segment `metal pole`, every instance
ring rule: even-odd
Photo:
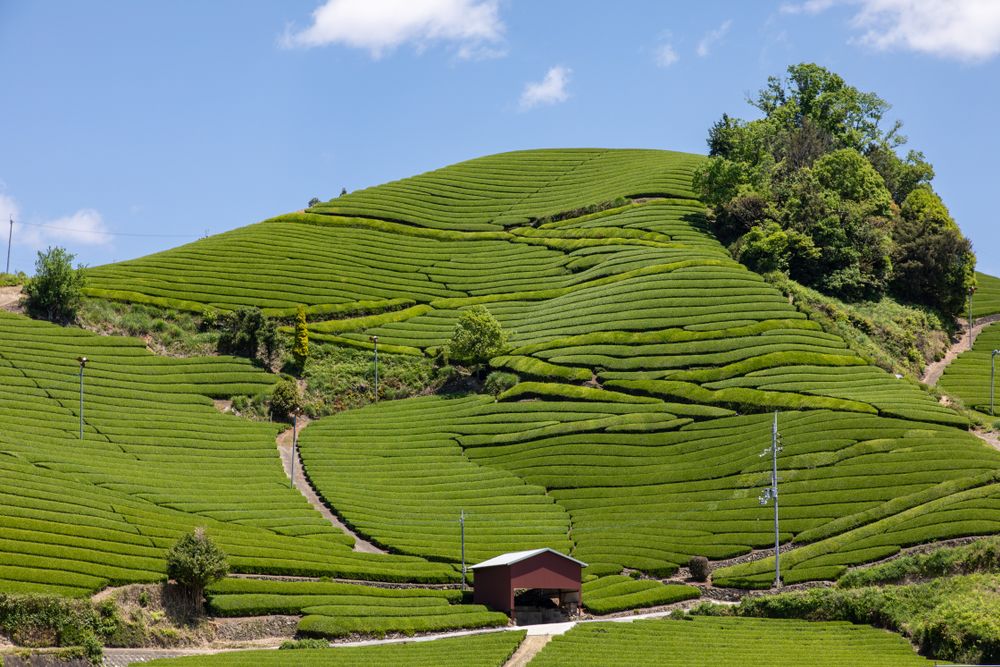
[[[972,307],[972,298],[974,293],[974,289],[969,289],[968,306],[968,335],[969,339],[968,344],[968,349],[971,350],[973,346],[973,330]]]
[[[780,543],[779,520],[778,491],[777,461],[778,445],[778,412],[775,410],[772,434],[772,494],[774,502],[775,557],[775,588],[780,587],[781,583],[780,572]]]
[[[466,591],[466,573],[465,550],[465,531],[464,527],[465,521],[464,508],[460,514],[461,540],[461,550],[462,572],[462,591]]]
[[[11,215],[9,222],[10,223],[9,232],[6,266],[5,273],[10,273],[10,263],[11,247],[13,224],[15,224]]]
[[[370,336],[370,340],[374,343],[374,361],[375,365],[374,376],[374,400],[377,404],[379,398],[378,389],[378,382],[379,378],[378,371],[378,335]]]
[[[991,354],[991,372],[990,395],[990,412],[991,416],[996,416],[994,415],[995,371],[995,359],[998,354],[1000,354],[1000,350],[994,349]]]
[[[80,367],[79,374],[79,397],[80,401],[79,412],[79,439],[83,441],[84,437],[84,370],[85,366],[88,361],[86,357],[82,356],[77,358]]]
[[[290,463],[290,488],[294,487],[297,439],[297,416],[298,412],[294,411],[292,415],[293,417],[293,430],[292,447]]]

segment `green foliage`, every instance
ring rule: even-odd
[[[695,587],[677,584],[664,584],[656,580],[646,579],[636,579],[622,575],[615,575],[600,578],[582,585],[582,601],[588,610],[596,614],[607,614],[629,609],[658,606],[699,597],[700,591]]]
[[[218,345],[220,352],[260,360],[269,364],[277,353],[280,343],[276,322],[263,315],[261,308],[255,307],[241,307],[232,312],[217,314],[214,319],[214,326],[220,330]]]
[[[305,363],[309,356],[309,335],[306,317],[306,311],[304,305],[299,305],[296,314],[296,318],[294,332],[294,344],[291,352],[297,364],[300,368],[304,367]]]
[[[104,335],[118,335],[139,337],[148,341],[149,347],[161,354],[184,357],[214,355],[218,348],[218,332],[206,326],[201,316],[193,312],[164,308],[159,306],[91,298],[84,298],[77,315],[77,322],[83,328]]]
[[[738,260],[759,271],[782,271],[804,284],[849,301],[878,300],[890,289],[901,298],[935,308],[950,317],[955,315],[969,285],[974,264],[971,247],[954,225],[935,228],[927,219],[949,219],[945,210],[910,212],[905,201],[913,197],[935,196],[928,184],[934,172],[917,151],[900,158],[894,150],[906,140],[899,134],[900,122],[885,130],[880,126],[890,105],[873,93],[864,93],[846,84],[840,76],[812,63],[789,66],[787,80],[772,77],[751,103],[764,113],[764,118],[748,122],[725,116],[710,129],[708,141],[711,158],[697,173],[693,183],[713,210],[710,224]]]
[[[88,600],[74,600],[50,595],[18,595],[0,594],[0,630],[17,645],[32,648],[56,646],[61,647],[79,646],[81,656],[96,665],[101,663],[103,655],[103,642],[110,639],[117,633],[124,623],[113,604],[96,606]]]
[[[509,335],[485,306],[475,305],[463,311],[458,320],[448,346],[449,358],[458,362],[473,365],[478,365],[488,361],[492,357],[500,355],[505,351]]]
[[[484,382],[483,388],[488,393],[497,396],[516,385],[520,381],[516,374],[499,371],[494,371],[489,374]]]
[[[279,646],[279,650],[320,649],[329,648],[330,644],[329,641],[321,639],[301,639],[299,640],[286,640]]]
[[[838,586],[844,588],[853,588],[878,584],[914,581],[947,575],[962,574],[977,572],[1000,572],[1000,538],[988,538],[957,547],[942,547],[926,553],[917,553],[892,559],[886,562],[869,567],[853,570],[847,573],[838,580]]]
[[[310,199],[308,203],[308,207],[311,208],[316,206],[322,203],[320,199],[316,197],[314,197]]]
[[[0,272],[0,287],[22,285],[26,284],[28,277],[25,273],[20,271],[16,273],[6,273]]]
[[[274,418],[280,420],[288,419],[296,412],[302,409],[304,402],[298,382],[292,378],[284,378],[275,384],[270,397],[270,411]]]
[[[203,528],[198,528],[184,535],[171,547],[166,556],[167,575],[183,589],[191,601],[200,604],[206,586],[226,575],[230,568],[226,554],[207,534]]]
[[[977,664],[1000,661],[1000,597],[997,576],[976,574],[934,580],[928,583],[894,587],[828,588],[743,599],[736,611],[741,616],[806,619],[812,621],[842,620],[878,626],[904,633],[917,643],[922,653],[938,659]]]
[[[688,563],[688,567],[692,577],[695,581],[702,582],[707,581],[711,571],[708,559],[702,556],[693,556]]]
[[[76,256],[59,247],[50,247],[45,251],[36,253],[35,274],[24,286],[25,306],[29,314],[55,322],[68,322],[74,320],[82,299],[82,290],[87,282],[84,267],[78,265],[76,269],[72,269],[72,261]]]

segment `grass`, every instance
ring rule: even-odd
[[[979,572],[1000,572],[1000,538],[988,538],[960,546],[939,548],[925,553],[916,553],[896,558],[884,563],[848,572],[838,580],[838,587],[849,588],[888,583],[895,584],[919,581],[941,576]]]

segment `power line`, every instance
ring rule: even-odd
[[[43,224],[22,222],[19,225],[27,226],[65,232],[91,234],[103,236],[156,238],[198,238],[198,234],[150,234],[118,232],[67,228]]]

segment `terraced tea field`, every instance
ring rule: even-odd
[[[979,272],[976,272],[977,288],[972,300],[973,310],[973,317],[978,318],[1000,313],[1000,278]]]
[[[354,554],[351,539],[324,520],[286,480],[275,453],[275,425],[250,422],[217,412],[211,398],[267,389],[275,380],[243,360],[225,357],[177,359],[156,358],[139,339],[104,337],[0,312],[0,467],[3,471],[0,590],[83,594],[117,582],[158,581],[165,577],[165,550],[184,532],[203,525],[225,547],[235,571],[341,576],[365,578],[446,581],[456,577],[453,568],[412,559]],[[90,359],[85,372],[84,437],[79,439],[79,366],[76,360],[81,355]]]
[[[762,664],[788,667],[806,665],[839,667],[850,665],[877,665],[884,667],[934,664],[915,653],[906,640],[892,633],[847,623],[815,623],[793,620],[776,620],[695,617],[687,620],[640,620],[627,623],[591,623],[578,625],[564,635],[554,637],[530,663],[534,667],[618,664],[660,666],[718,665],[723,667]]]
[[[103,368],[94,349],[93,382],[107,397],[88,414],[88,439],[72,448],[74,348],[61,349],[36,369],[41,351],[23,352],[27,332],[14,332],[0,359],[27,390],[9,392],[6,416],[25,437],[1,436],[25,478],[61,479],[88,491],[150,549],[162,549],[180,529],[150,528],[114,513],[132,503],[185,526],[207,521],[245,570],[378,579],[455,580],[460,557],[459,516],[464,511],[468,562],[510,551],[548,546],[571,553],[608,578],[627,568],[669,575],[695,554],[723,560],[772,543],[771,510],[756,503],[768,471],[759,454],[769,442],[772,411],[781,412],[781,540],[796,544],[786,559],[786,582],[831,578],[849,566],[890,555],[905,545],[962,535],[1000,532],[1000,454],[966,432],[968,421],[913,383],[874,367],[791,305],[777,289],[735,261],[705,228],[705,210],[689,187],[699,156],[657,151],[559,149],[490,156],[377,187],[161,253],[91,270],[90,295],[202,311],[256,305],[283,319],[306,305],[312,341],[370,349],[369,336],[378,335],[382,351],[416,355],[440,354],[464,308],[484,303],[510,333],[511,349],[490,364],[519,374],[521,382],[499,396],[429,396],[346,412],[311,423],[300,438],[305,470],[321,496],[350,527],[396,555],[372,557],[351,553],[345,540],[286,486],[275,455],[272,426],[248,424],[213,412],[208,397],[265,388],[273,379],[225,358],[206,375],[195,361],[158,360],[127,345],[129,361]],[[666,599],[663,589],[615,589],[620,579],[600,579],[591,589],[609,587],[605,609]],[[716,570],[716,584],[768,586],[768,560]],[[161,576],[148,550],[142,568],[100,574],[100,581]],[[21,401],[39,405],[52,427],[33,417],[20,427]],[[78,591],[100,585],[96,579],[74,583]]]
[[[990,414],[990,384],[992,367],[991,362],[995,360],[997,374],[1000,375],[1000,359],[991,359],[993,350],[1000,349],[1000,324],[993,324],[984,328],[976,338],[972,349],[961,353],[955,361],[946,368],[938,384],[942,390],[961,399],[966,406],[986,414]],[[996,385],[994,389],[995,411],[1000,405],[1000,380],[995,379]]]

